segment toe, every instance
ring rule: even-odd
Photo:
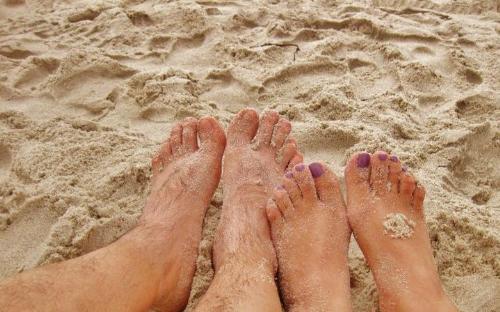
[[[177,124],[172,128],[171,133],[171,135],[169,140],[171,145],[173,155],[176,156],[181,155],[182,151],[182,126],[181,124]]]
[[[267,217],[272,227],[274,226],[274,225],[277,221],[282,219],[282,216],[280,211],[276,203],[271,199],[269,199],[266,206],[266,211]]]
[[[187,117],[184,121],[182,125],[182,149],[186,152],[193,152],[198,149],[197,134],[197,127],[198,121],[197,119],[192,117]]]
[[[262,115],[256,137],[255,136],[257,146],[261,147],[270,145],[272,136],[274,131],[274,128],[279,119],[279,114],[274,111],[265,111]]]
[[[297,152],[293,158],[290,161],[288,165],[289,170],[290,170],[295,166],[298,164],[303,163],[304,158],[302,154],[299,152]]]
[[[400,182],[399,191],[400,195],[405,201],[410,202],[412,199],[416,186],[416,182],[413,176],[408,173],[402,172],[400,175]]]
[[[230,124],[227,131],[228,135],[228,144],[232,146],[239,146],[250,143],[254,137],[256,133],[259,124],[258,115],[256,111],[252,109],[244,109],[237,114],[233,119]]]
[[[293,210],[293,205],[289,196],[288,193],[284,187],[285,186],[280,186],[274,191],[273,195],[274,201],[279,209],[282,215],[286,218],[286,216],[290,214]]]
[[[287,192],[288,196],[291,201],[293,206],[297,205],[301,202],[302,198],[301,190],[300,189],[297,184],[292,171],[288,171],[285,175],[282,182],[283,186]]]
[[[414,207],[419,211],[423,211],[423,204],[425,197],[426,192],[424,187],[421,185],[417,183],[413,196],[413,207]]]
[[[158,154],[154,156],[152,160],[152,167],[153,177],[160,173],[163,168],[163,165],[160,154]]]
[[[315,185],[318,198],[322,201],[331,205],[332,204],[336,203],[336,201],[341,200],[340,185],[336,176],[324,163],[314,162],[309,165],[309,169],[314,180]]]
[[[281,149],[291,131],[291,124],[288,120],[284,118],[280,118],[274,129],[272,137],[271,146],[272,146],[277,150]]]
[[[293,176],[302,194],[303,199],[307,202],[317,200],[317,195],[315,186],[313,178],[311,173],[308,167],[301,163],[295,166],[293,170]]]
[[[399,179],[402,169],[401,164],[399,160],[396,155],[391,155],[389,158],[389,167],[388,180],[390,181],[391,189],[391,193],[393,193],[397,194],[398,192],[399,183]]]
[[[386,194],[388,191],[388,180],[389,166],[388,153],[381,151],[377,151],[371,158],[370,185],[375,192],[380,195]]]
[[[294,157],[297,154],[298,150],[297,145],[295,140],[291,138],[288,138],[284,144],[281,154],[282,154],[281,162],[281,166],[283,170],[287,168],[288,167],[290,162]]]
[[[219,123],[212,117],[203,117],[198,121],[197,130],[200,141],[200,145],[202,149],[212,152],[217,157],[222,157],[224,150],[226,142],[226,138],[223,130]]]
[[[355,199],[363,199],[367,197],[370,191],[369,181],[370,167],[371,157],[369,153],[362,152],[355,155],[350,159],[346,167],[345,171],[345,175],[347,194],[348,201]]]

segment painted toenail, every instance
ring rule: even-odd
[[[370,162],[370,154],[366,153],[362,153],[358,155],[357,162],[357,166],[361,168],[365,168],[369,166]]]
[[[382,154],[378,154],[378,156],[379,160],[383,161],[387,160],[388,156],[387,154],[383,153]]]
[[[276,187],[276,190],[284,190],[284,186],[282,185],[280,185]]]
[[[319,163],[315,163],[317,162],[309,164],[309,167],[312,177],[315,178],[322,176],[322,175],[324,172],[323,166]]]
[[[291,172],[287,172],[285,175],[285,177],[290,179],[293,178],[293,173]]]
[[[408,170],[408,167],[405,165],[402,166],[402,171],[405,172]]]
[[[398,157],[394,155],[390,157],[390,160],[394,162],[398,162]]]
[[[304,164],[300,164],[296,166],[295,165],[295,169],[300,172],[304,170],[305,169],[305,165]]]

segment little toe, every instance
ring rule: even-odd
[[[370,182],[372,188],[377,194],[382,195],[388,192],[388,183],[389,165],[388,154],[382,151],[378,151],[371,157],[371,161]]]
[[[317,200],[317,195],[315,186],[313,178],[311,173],[308,167],[301,163],[295,166],[293,170],[293,176],[301,192],[303,199],[307,201],[312,201]]]
[[[197,130],[200,141],[200,145],[203,150],[207,151],[212,152],[215,157],[221,158],[225,148],[226,140],[223,128],[221,126],[213,117],[202,117],[198,122],[197,126]]]
[[[274,129],[272,137],[271,146],[273,147],[277,150],[281,149],[291,131],[291,124],[288,120],[284,118],[280,118]]]
[[[227,131],[228,139],[228,145],[233,146],[239,146],[250,143],[256,134],[259,123],[258,115],[256,111],[252,109],[244,109],[239,112],[233,119],[230,124]]]
[[[338,200],[342,201],[342,196],[340,192],[340,185],[336,176],[324,163],[314,162],[309,165],[309,169],[314,180],[315,185],[318,198],[322,201],[331,205],[335,204]]]
[[[172,151],[173,156],[178,156],[182,154],[182,136],[183,128],[181,124],[177,124],[172,128],[171,133],[171,135],[169,140],[171,145]]]
[[[412,204],[414,208],[421,212],[423,211],[423,204],[425,197],[426,192],[424,187],[421,185],[417,183],[415,190],[413,194],[413,202]]]
[[[279,209],[282,215],[286,218],[286,216],[290,214],[293,210],[293,205],[288,193],[284,187],[285,186],[278,186],[280,187],[276,188],[273,194],[274,201]]]
[[[281,155],[282,155],[281,160],[281,166],[283,170],[289,167],[290,161],[295,157],[298,152],[298,149],[296,141],[292,138],[288,138],[284,144],[282,148]]]
[[[279,114],[274,111],[265,111],[262,115],[259,124],[259,128],[255,138],[257,146],[261,147],[270,145],[272,136],[274,131],[274,128],[279,119]]]
[[[405,201],[406,202],[411,202],[416,186],[416,180],[411,174],[403,172],[400,174],[399,191],[400,195]]]
[[[345,174],[346,186],[348,195],[348,199],[361,198],[366,198],[370,191],[369,180],[370,170],[371,154],[364,152],[355,155],[350,159],[347,165],[345,170]]]
[[[294,178],[294,175],[292,171],[290,171],[285,174],[283,179],[282,182],[283,186],[287,192],[290,200],[291,200],[293,206],[298,205],[302,200],[302,195],[301,191]]]
[[[272,230],[276,223],[276,222],[282,220],[283,217],[277,205],[273,199],[269,199],[266,206],[266,214],[272,228]]]
[[[182,125],[182,149],[186,152],[193,152],[197,150],[198,149],[197,134],[197,128],[198,120],[195,118],[191,117],[187,117],[184,121]]]
[[[391,193],[393,193],[397,194],[399,190],[398,191],[399,183],[399,178],[402,171],[402,167],[400,162],[397,156],[393,155],[392,154],[389,158],[389,167],[388,180],[390,181],[391,189]]]

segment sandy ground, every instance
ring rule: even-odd
[[[395,0],[351,1],[214,1],[146,1],[0,0],[0,278],[46,263],[72,258],[110,243],[135,225],[147,194],[150,175],[150,158],[175,122],[187,116],[213,115],[226,125],[236,111],[246,106],[275,109],[293,121],[294,133],[308,160],[325,160],[341,176],[347,158],[355,151],[384,149],[399,156],[427,188],[427,220],[439,270],[448,292],[462,311],[500,311],[500,134],[499,130],[500,114],[500,19],[498,1]],[[205,291],[212,277],[210,248],[221,205],[221,192],[219,188],[207,215],[189,311]],[[350,256],[352,294],[355,311],[369,311],[376,300],[376,288],[358,247],[353,240]]]

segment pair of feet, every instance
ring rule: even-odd
[[[213,250],[215,273],[234,262],[261,267],[271,280],[278,271],[284,303],[289,309],[310,311],[337,310],[349,311],[351,307],[347,252],[352,229],[374,275],[379,292],[381,309],[386,311],[427,310],[455,310],[444,293],[435,266],[424,220],[423,207],[424,191],[409,174],[404,171],[396,157],[380,152],[373,154],[361,153],[352,157],[346,168],[347,206],[344,203],[336,176],[322,163],[314,163],[306,166],[294,140],[289,137],[291,124],[274,112],[265,112],[260,119],[255,111],[247,109],[240,112],[232,121],[227,132],[227,146],[224,131],[213,118],[188,119],[174,127],[169,138],[153,161],[152,191],[147,201],[139,227],[151,229],[152,239],[165,239],[164,247],[170,255],[165,259],[158,259],[158,265],[164,266],[164,277],[158,287],[156,307],[173,312],[182,309],[188,300],[205,211],[223,173],[224,204]]]

